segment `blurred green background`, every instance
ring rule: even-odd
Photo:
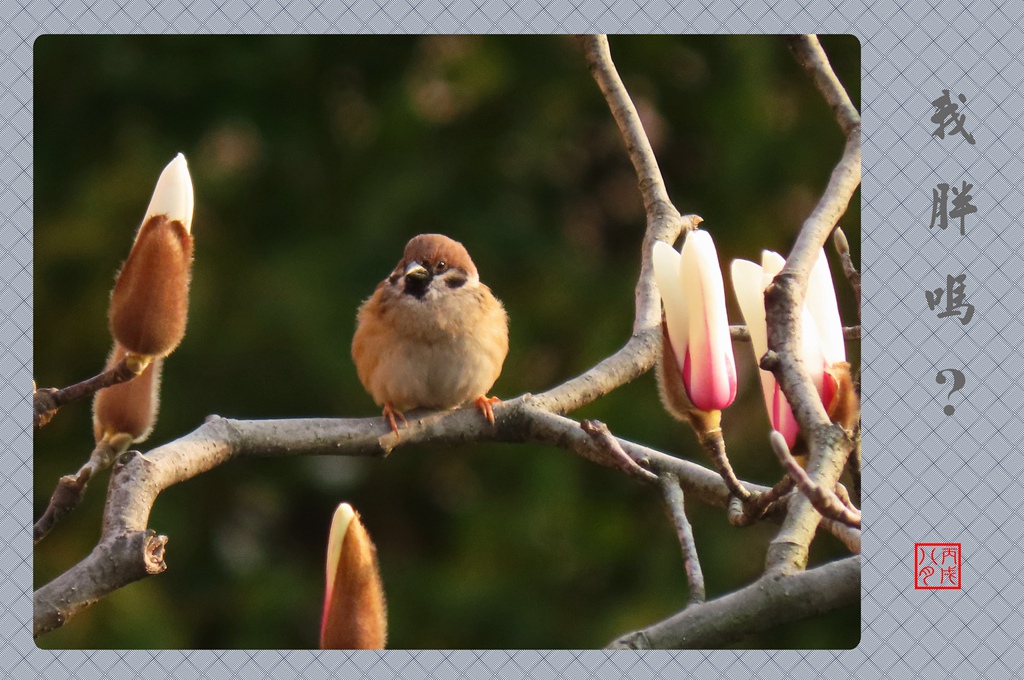
[[[635,177],[615,125],[574,41],[567,37],[225,37],[42,36],[34,45],[35,377],[40,386],[64,386],[99,372],[111,342],[104,315],[114,275],[128,251],[160,170],[180,151],[187,156],[196,191],[194,279],[187,336],[165,365],[159,422],[143,451],[192,431],[209,413],[238,418],[373,416],[380,412],[360,387],[349,354],[357,306],[391,270],[411,235],[438,230],[463,242],[511,317],[511,352],[493,393],[505,398],[545,390],[587,369],[623,345],[630,332],[644,216]],[[236,460],[159,496],[150,527],[169,536],[166,573],[126,587],[37,642],[52,648],[307,648],[317,646],[327,529],[336,503],[351,501],[377,544],[389,606],[391,648],[592,648],[679,611],[688,599],[679,546],[655,489],[551,447],[479,445],[449,449],[401,448],[385,461],[330,458]],[[704,217],[726,270],[732,257],[758,259],[762,247],[786,253],[841,155],[843,138],[830,110],[778,36],[612,36],[612,54],[643,118],[675,205]],[[719,510],[688,502],[710,598],[733,591],[758,577],[775,525],[735,529]],[[691,432],[663,412],[651,373],[572,415],[605,420],[618,435],[703,463]],[[771,484],[781,475],[766,445],[767,424],[749,344],[737,344],[740,396],[723,418],[733,466],[744,479]],[[59,475],[75,471],[92,447],[90,405],[66,406],[36,437],[34,500],[38,518]],[[86,501],[35,549],[35,586],[43,585],[86,555],[98,539],[107,474],[92,482]],[[741,641],[740,647],[854,647],[860,639],[859,607]],[[855,102],[859,102],[860,43],[850,36],[824,36],[822,42]],[[859,257],[859,194],[841,223]],[[829,535],[812,546],[815,564],[847,554]],[[846,324],[857,322],[852,294],[841,275],[836,282]],[[730,318],[741,322],[729,287]]]

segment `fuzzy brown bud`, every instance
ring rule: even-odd
[[[849,362],[840,362],[832,365],[831,370],[837,382],[836,392],[831,402],[826,408],[829,417],[831,421],[840,425],[849,432],[853,432],[857,428],[860,418],[860,399],[855,387]]]
[[[193,246],[190,230],[193,207],[192,188],[184,157],[179,154],[165,169],[158,182],[146,216],[140,228],[130,253],[119,274],[112,293],[108,314],[110,329],[114,339],[132,353],[147,356],[166,356],[177,347],[184,335],[187,320]]]
[[[325,649],[383,649],[386,641],[386,606],[377,564],[375,547],[355,511],[345,502],[337,508],[332,522],[328,544],[326,593],[321,627],[320,648]]]
[[[105,388],[96,393],[93,404],[93,422],[94,436],[97,443],[105,439],[109,441],[122,440],[125,449],[129,443],[143,441],[150,433],[155,423],[159,404],[159,383],[163,360],[158,358],[148,363],[138,376],[129,381]],[[107,360],[106,370],[113,368],[128,355],[126,348],[116,343]]]

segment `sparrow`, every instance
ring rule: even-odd
[[[480,280],[478,271],[464,245],[442,234],[423,234],[410,239],[396,268],[359,307],[351,354],[362,385],[382,410],[393,432],[398,435],[397,417],[405,422],[403,411],[416,408],[453,409],[473,399],[489,423],[495,423],[492,405],[501,400],[485,396],[499,376],[508,350],[508,318],[504,306]]]

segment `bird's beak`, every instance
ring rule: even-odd
[[[414,261],[408,265],[404,273],[404,277],[422,281],[424,281],[430,278],[430,272],[418,262]]]
[[[414,261],[407,266],[404,275],[404,289],[405,293],[411,295],[420,300],[426,293],[432,278],[431,272],[420,263]]]

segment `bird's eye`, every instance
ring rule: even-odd
[[[441,260],[436,263],[435,268],[435,272],[441,272],[445,270],[448,266],[446,262]]]

